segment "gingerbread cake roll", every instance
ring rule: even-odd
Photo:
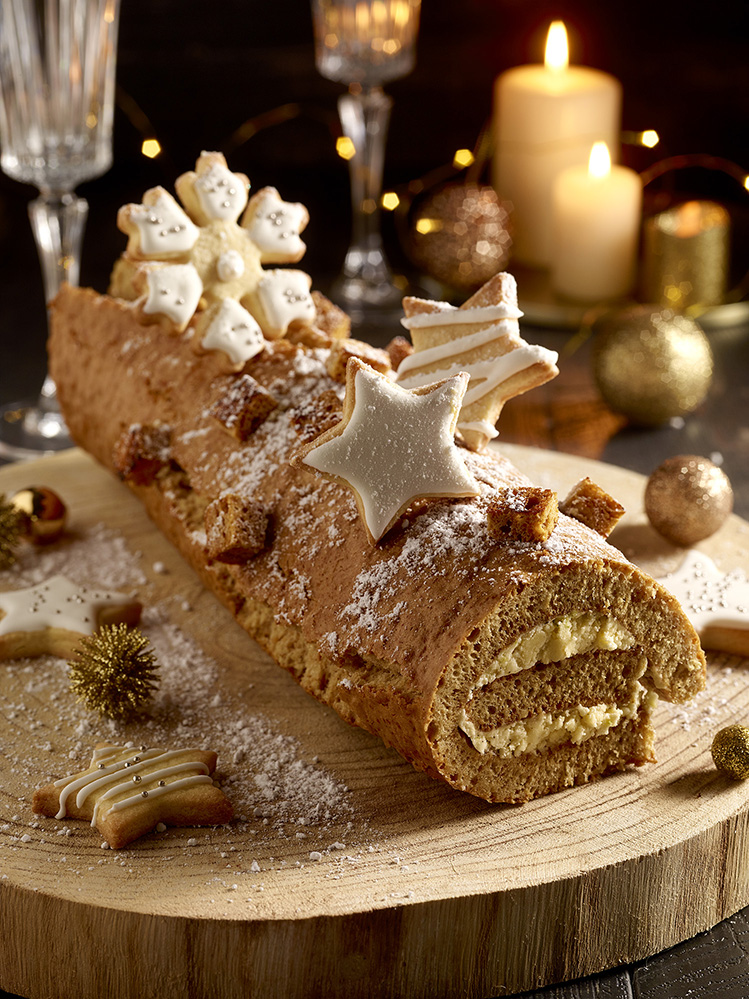
[[[654,759],[651,708],[658,697],[684,702],[704,686],[705,661],[697,637],[676,599],[581,521],[565,515],[494,448],[478,453],[459,447],[477,494],[417,501],[373,544],[351,489],[291,460],[316,432],[335,428],[346,387],[331,374],[330,347],[271,340],[238,371],[228,370],[218,351],[197,352],[191,344],[193,325],[176,337],[142,321],[131,303],[65,286],[51,307],[50,369],[68,427],[75,441],[126,482],[157,524],[254,639],[310,693],[348,721],[377,735],[425,773],[492,802],[520,802]],[[145,477],[131,474],[140,465],[131,448],[155,435],[167,444],[143,458],[160,466]],[[246,435],[231,431],[245,422],[243,406],[254,415]],[[540,530],[526,532],[535,509],[545,518]]]

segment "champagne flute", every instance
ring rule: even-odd
[[[0,169],[11,178],[37,187],[41,195],[29,204],[29,216],[41,263],[46,302],[54,297],[62,283],[78,284],[82,241],[88,209],[86,200],[75,195],[76,185],[105,173],[112,163],[112,130],[119,0],[0,0]],[[72,444],[57,404],[54,384],[47,374],[38,398],[12,403],[0,410],[0,457],[25,460],[68,447]]]
[[[316,65],[322,76],[348,85],[348,92],[340,97],[338,105],[343,132],[348,141],[353,224],[351,240],[340,276],[334,285],[332,295],[352,316],[356,323],[383,321],[399,311],[404,289],[396,286],[383,248],[379,216],[386,137],[393,100],[382,90],[382,84],[406,75],[413,69],[421,0],[312,0]]]

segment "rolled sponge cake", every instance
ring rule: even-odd
[[[674,597],[581,522],[562,515],[545,543],[495,539],[487,528],[487,507],[510,488],[530,483],[495,447],[481,453],[461,452],[482,493],[476,497],[417,502],[375,546],[368,537],[350,488],[288,463],[320,412],[319,398],[341,399],[344,386],[328,374],[330,347],[272,341],[239,372],[227,371],[220,352],[199,353],[192,344],[192,327],[178,337],[140,322],[133,304],[66,285],[51,307],[50,369],[73,440],[126,480],[156,523],[253,638],[310,693],[348,721],[375,734],[428,775],[492,802],[520,802],[654,759],[651,711],[656,697],[682,702],[704,687],[705,661],[697,636]],[[227,496],[262,512],[263,537],[246,557],[227,563],[210,557],[205,511]],[[153,439],[159,437],[146,474],[123,473],[123,442]],[[240,433],[226,413],[254,407],[253,398],[267,398],[260,418]]]

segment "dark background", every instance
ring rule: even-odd
[[[288,200],[302,200],[311,211],[304,267],[323,290],[341,265],[348,235],[350,214],[347,166],[334,151],[339,130],[336,101],[343,88],[320,77],[315,70],[311,19],[307,0],[220,0],[123,0],[120,31],[114,167],[107,175],[80,188],[91,204],[83,255],[82,282],[104,291],[111,265],[126,240],[114,227],[118,205],[140,199],[145,189],[160,183],[172,190],[175,176],[191,167],[202,148],[224,150],[233,169],[247,173],[255,190],[270,183]],[[447,176],[455,149],[473,146],[491,113],[492,81],[499,72],[519,63],[541,61],[548,22],[562,16],[570,32],[571,61],[604,69],[619,77],[624,87],[623,129],[657,129],[663,141],[654,151],[624,147],[624,159],[639,170],[673,154],[710,153],[749,168],[749,7],[744,0],[721,0],[717,3],[631,2],[496,0],[424,0],[416,68],[410,76],[387,85],[394,102],[386,159],[386,186],[402,186],[434,172]],[[0,176],[0,400],[36,393],[42,378],[45,319],[41,279],[25,209],[35,190]],[[749,197],[734,180],[719,172],[689,169],[666,179],[689,192],[736,201],[739,212]],[[385,220],[387,246],[396,263],[404,262],[393,217]],[[165,151],[152,162],[139,154],[142,139],[153,132]],[[249,120],[260,129],[249,139],[236,134]]]

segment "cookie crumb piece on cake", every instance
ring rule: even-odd
[[[342,418],[343,404],[334,390],[330,389],[324,391],[293,411],[291,418],[292,424],[298,436],[306,443],[335,426]]]
[[[249,375],[244,374],[216,401],[211,409],[211,415],[234,437],[240,442],[246,441],[250,436],[265,420],[278,404],[273,396]]]
[[[348,362],[354,356],[381,374],[387,374],[391,367],[388,355],[383,351],[367,343],[353,339],[337,340],[332,344],[326,365],[329,375],[335,380],[342,384],[346,384],[346,370]]]
[[[607,538],[624,513],[624,507],[604,490],[589,478],[585,477],[573,487],[559,507],[561,512],[581,522],[605,538]]]
[[[230,564],[242,564],[253,557],[265,548],[268,523],[267,515],[261,504],[243,500],[237,494],[227,494],[211,502],[205,510],[204,518],[207,540],[207,552],[210,560]]]
[[[556,525],[558,517],[557,495],[553,490],[534,487],[514,487],[506,489],[498,498],[491,501],[487,509],[487,523],[490,535],[498,540],[511,540],[542,543],[550,537]]]
[[[113,453],[113,464],[115,470],[121,479],[136,485],[150,485],[161,469],[169,465],[170,461],[171,427],[163,424],[134,424],[122,433],[115,445]]]
[[[414,353],[414,348],[408,339],[402,336],[396,336],[387,344],[386,348],[393,370],[397,371],[402,361],[407,357]]]

